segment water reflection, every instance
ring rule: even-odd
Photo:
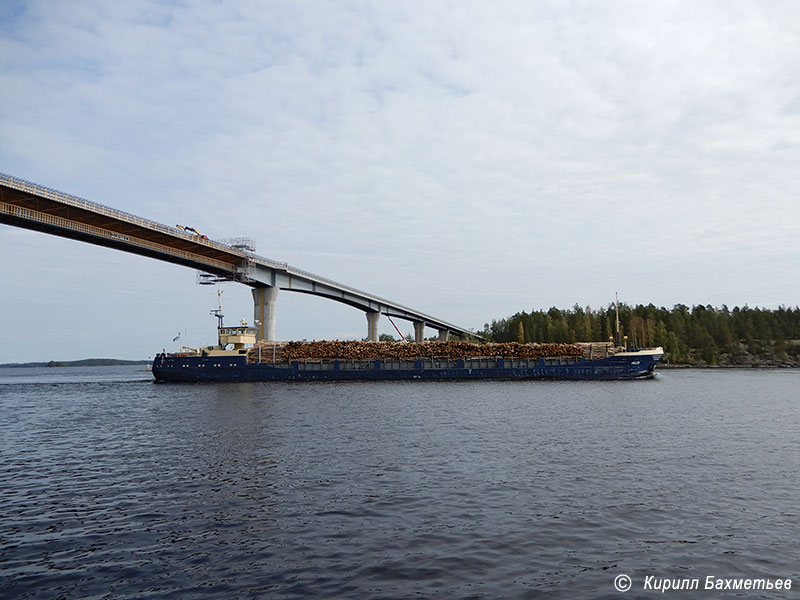
[[[89,377],[90,381],[0,385],[0,498],[4,512],[0,527],[0,596],[19,598],[100,597],[130,598],[331,597],[537,597],[590,598],[613,594],[613,576],[622,571],[639,581],[647,574],[729,575],[798,577],[797,522],[798,372],[665,372],[659,381],[616,383],[521,382],[160,385]]]

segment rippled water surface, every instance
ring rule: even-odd
[[[136,367],[86,369],[0,369],[0,598],[471,598],[624,598],[662,596],[642,589],[645,577],[759,577],[792,579],[794,598],[800,587],[800,516],[800,373],[793,371],[663,371],[656,380],[635,382],[525,382],[158,385]],[[614,578],[623,572],[633,579],[633,589],[624,596],[613,589]],[[736,597],[737,593],[669,591],[667,596]],[[784,592],[738,592],[739,597],[783,597]]]

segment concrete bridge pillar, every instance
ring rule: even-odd
[[[415,338],[415,342],[422,342],[424,339],[424,332],[425,322],[414,322]]]
[[[439,340],[440,342],[444,342],[448,341],[449,334],[449,330],[443,329],[445,330],[439,330]]]
[[[379,341],[379,331],[378,326],[379,322],[380,314],[379,312],[367,311],[366,316],[368,324],[368,341],[372,341],[375,342]]]
[[[259,287],[252,290],[254,302],[254,319],[258,328],[257,339],[262,339],[272,341],[276,340],[276,315],[275,306],[279,289],[275,287]]]

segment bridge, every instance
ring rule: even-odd
[[[254,319],[258,327],[258,339],[275,340],[276,305],[279,290],[315,295],[346,304],[365,312],[367,321],[367,339],[377,342],[380,315],[384,315],[413,322],[416,340],[421,341],[425,327],[437,329],[441,341],[450,336],[475,335],[468,330],[394,302],[274,260],[262,257],[241,247],[213,240],[184,228],[172,227],[5,174],[0,173],[0,223],[55,235],[128,252],[196,269],[218,280],[236,281],[251,287],[254,301]]]

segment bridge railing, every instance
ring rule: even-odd
[[[309,280],[325,284],[339,290],[352,293],[401,312],[405,312],[415,316],[426,323],[432,326],[443,326],[454,332],[467,331],[462,328],[425,314],[405,306],[401,305],[389,300],[361,290],[348,286],[327,278],[293,267],[287,265],[287,273],[299,275]]]
[[[52,200],[104,215],[171,235],[191,240],[229,253],[233,253],[245,258],[249,254],[216,241],[201,238],[178,229],[123,211],[75,196],[13,176],[0,172],[0,183],[12,188],[32,193]]]
[[[230,253],[235,254],[245,259],[257,258],[264,263],[274,268],[284,269],[288,268],[288,264],[263,257],[257,257],[252,253],[243,251],[217,241],[198,237],[177,228],[172,227],[123,211],[92,201],[62,192],[58,190],[0,172],[0,184],[22,191],[28,192],[59,202],[97,213],[162,232],[166,234],[183,238]]]
[[[87,234],[152,250],[219,268],[230,272],[233,266],[229,263],[138,238],[129,236],[50,214],[18,206],[0,202],[0,212],[16,217]]]
[[[248,262],[253,261],[275,269],[279,269],[331,287],[337,290],[354,294],[401,312],[406,312],[435,327],[442,326],[455,331],[466,331],[461,328],[380,297],[300,269],[290,267],[288,263],[276,261],[234,248],[214,240],[204,239],[181,230],[113,208],[0,172],[0,184],[69,205],[164,233],[171,236],[179,237],[238,256]],[[115,240],[151,248],[177,256],[196,260],[200,255],[185,252],[165,246],[144,240],[121,235],[110,231],[62,219],[46,213],[39,213],[40,217],[35,219],[44,222],[49,222],[46,218],[61,219],[57,225],[74,229]],[[229,269],[231,264],[202,257],[204,262]],[[33,213],[37,212],[5,204],[3,212],[10,212],[10,208],[16,208]]]

